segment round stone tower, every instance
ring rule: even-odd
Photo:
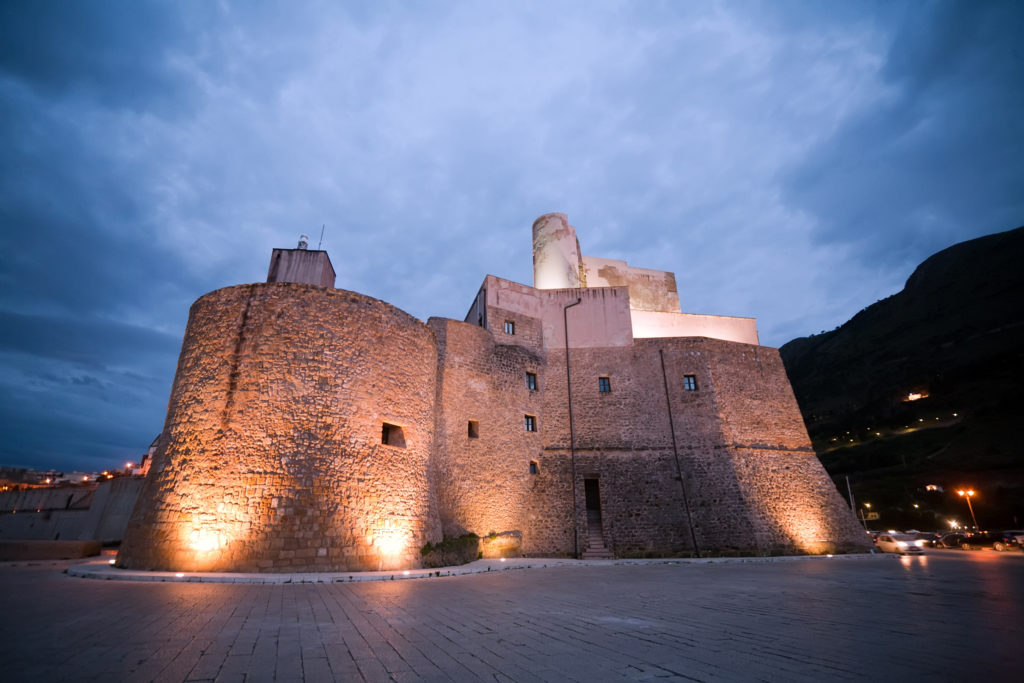
[[[541,289],[579,288],[581,284],[582,258],[578,240],[574,229],[568,222],[567,215],[560,213],[550,213],[537,218],[532,227],[533,239],[534,287]]]
[[[117,559],[118,567],[183,571],[341,571],[419,567],[421,545],[441,538],[437,505],[427,479],[433,441],[437,348],[433,331],[415,318],[382,301],[347,291],[295,283],[265,283],[224,288],[200,297],[191,309],[161,442]]]

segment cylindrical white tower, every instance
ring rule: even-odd
[[[578,241],[574,228],[570,225],[566,214],[558,213],[549,213],[538,218],[533,224],[534,287],[541,289],[577,288],[581,286],[580,275],[582,259]]]

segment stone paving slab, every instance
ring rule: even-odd
[[[81,580],[63,572],[80,565],[69,562],[0,564],[0,661],[4,662],[4,681],[466,681],[595,681],[618,680],[779,681],[884,681],[949,680],[1019,681],[1024,670],[1024,553],[943,551],[917,557],[873,556],[771,560],[738,557],[727,561],[562,562],[518,571],[492,570],[413,581],[397,580],[277,584]]]

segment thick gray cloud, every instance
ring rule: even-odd
[[[270,251],[326,227],[324,243],[339,274],[338,286],[382,298],[425,320],[430,314],[461,318],[486,273],[530,283],[530,222],[545,211],[565,211],[578,229],[585,253],[677,272],[684,311],[757,316],[763,342],[772,345],[839,324],[864,306],[897,290],[917,262],[949,243],[1022,224],[1022,15],[1020,3],[630,3],[502,4],[108,2],[5,3],[0,12],[0,424],[4,431],[0,461],[12,464],[100,469],[137,456],[160,429],[190,301],[219,286],[263,280]]]

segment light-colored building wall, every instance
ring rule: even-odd
[[[759,342],[755,318],[647,311],[631,310],[632,330],[634,338],[702,337],[755,345]]]
[[[560,213],[551,213],[539,217],[532,225],[534,270],[534,286],[540,289],[576,288],[581,286],[580,280],[582,265],[579,243],[574,229],[568,222],[567,215]]]
[[[641,311],[653,311],[680,312],[680,305],[676,282],[674,273],[642,268],[631,267],[625,261],[586,256],[582,256],[586,287],[628,286],[631,309]]]

